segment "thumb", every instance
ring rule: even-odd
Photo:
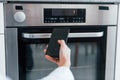
[[[64,40],[58,40],[58,42],[60,45],[61,46],[67,45],[66,44]]]

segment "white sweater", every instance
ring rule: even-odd
[[[0,80],[11,80],[11,79],[7,77],[2,77],[4,76],[0,75]]]
[[[53,71],[47,76],[42,79],[39,80],[74,80],[73,74],[72,73],[70,69],[66,67],[59,67],[57,68]]]
[[[38,80],[74,80],[73,74],[72,73],[70,69],[66,67],[59,67],[57,68],[53,71],[47,76],[41,79]],[[5,79],[1,76],[0,75],[0,80],[10,80],[12,80],[7,77],[6,79]]]

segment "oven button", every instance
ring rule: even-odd
[[[16,22],[24,22],[26,18],[26,16],[24,12],[20,11],[18,13],[17,11],[14,15],[14,18]]]

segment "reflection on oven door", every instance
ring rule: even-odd
[[[69,48],[70,46],[71,52],[71,60],[72,66],[71,64],[71,69],[75,78],[75,80],[96,80],[97,61],[97,57],[99,53],[99,51],[97,43],[93,42],[85,42],[81,43],[77,42],[79,43],[68,43]],[[26,48],[27,52],[26,55],[27,53],[26,60],[26,69],[27,73],[26,76],[26,80],[32,80],[41,79],[41,78],[46,76],[52,71],[56,68],[57,68],[57,65],[45,59],[45,52],[44,54],[43,50],[46,46],[46,44],[28,44]]]

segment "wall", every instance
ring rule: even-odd
[[[0,79],[1,80],[6,80],[5,79],[5,50],[4,37],[4,26],[3,13],[3,3],[0,3],[0,75],[2,75],[3,78],[1,79],[1,76]]]

